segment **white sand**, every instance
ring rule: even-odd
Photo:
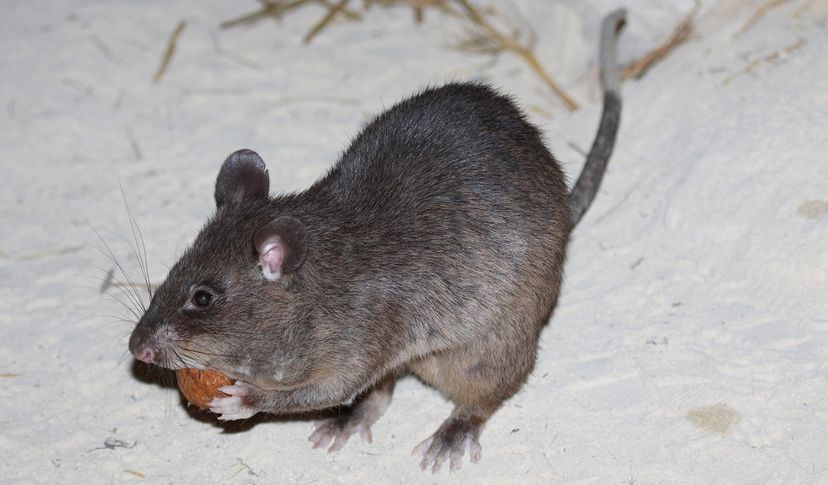
[[[84,218],[100,230],[128,271],[137,276],[138,266],[125,239],[130,233],[118,179],[145,236],[152,280],[158,283],[213,209],[212,188],[220,162],[238,147],[254,148],[269,162],[273,191],[301,190],[324,172],[366,118],[419,88],[451,79],[486,79],[516,95],[573,177],[583,158],[571,145],[589,147],[600,108],[594,58],[601,15],[624,3],[632,12],[620,49],[627,62],[654,46],[692,6],[691,1],[516,1],[517,6],[539,31],[538,54],[584,107],[569,115],[522,63],[505,54],[495,63],[445,48],[462,30],[459,23],[429,12],[425,27],[415,27],[407,10],[374,10],[362,24],[335,24],[305,48],[299,39],[323,11],[309,7],[280,24],[268,19],[253,27],[219,31],[218,23],[255,9],[257,2],[198,1],[150,2],[79,0],[27,2],[8,0],[0,4],[0,159],[4,189],[0,193],[0,380],[4,389],[0,412],[0,483],[107,483],[143,480],[150,483],[398,483],[419,482],[508,483],[828,483],[828,367],[828,7],[823,0],[794,0],[773,11],[737,40],[732,36],[761,1],[704,2],[695,37],[639,81],[626,83],[621,137],[597,201],[571,240],[566,283],[556,314],[544,332],[537,367],[524,389],[492,418],[482,437],[483,460],[454,474],[424,475],[409,451],[436,428],[451,408],[437,393],[408,378],[399,384],[389,412],[375,425],[373,445],[354,440],[333,456],[310,448],[308,421],[270,421],[233,433],[186,413],[176,392],[136,379],[124,348],[132,323],[112,321],[124,309],[96,290],[112,262],[88,244],[100,246]],[[181,18],[188,22],[169,70],[158,85],[151,82],[170,33]]]

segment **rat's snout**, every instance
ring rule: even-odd
[[[139,323],[133,331],[129,340],[129,350],[137,359],[145,363],[156,363],[161,353],[155,337],[155,331],[151,326],[144,323]]]
[[[164,349],[167,344],[165,338],[160,334],[167,334],[159,331],[165,327],[158,314],[152,307],[144,314],[134,329],[129,340],[129,351],[140,361],[149,364],[161,364],[165,354]]]
[[[145,363],[149,364],[154,362],[158,354],[156,350],[149,345],[145,345],[138,348],[134,354],[137,359]]]

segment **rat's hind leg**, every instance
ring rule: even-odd
[[[410,363],[409,368],[423,381],[439,390],[456,405],[452,413],[431,436],[414,449],[414,454],[422,454],[421,469],[431,468],[436,473],[447,460],[452,471],[461,468],[463,456],[468,453],[471,462],[478,462],[481,456],[480,435],[487,420],[498,408],[520,388],[534,364],[537,335],[534,331],[522,337],[514,335],[504,339],[500,336],[484,336],[467,345]]]
[[[343,447],[352,435],[359,433],[363,440],[370,443],[372,439],[370,427],[383,415],[391,401],[392,394],[397,375],[392,373],[367,392],[358,403],[342,411],[338,416],[322,420],[316,423],[316,428],[309,438],[313,444],[313,449],[326,447],[330,444],[328,452],[337,451]]]
[[[413,454],[423,456],[420,465],[423,470],[431,466],[433,473],[437,473],[448,458],[450,465],[450,470],[454,471],[461,468],[463,456],[468,452],[469,458],[472,463],[479,462],[481,455],[481,447],[479,443],[479,437],[486,421],[492,413],[470,406],[458,405],[448,419],[444,421],[434,434],[414,448]]]

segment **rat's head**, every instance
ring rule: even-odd
[[[203,228],[192,245],[172,268],[167,278],[154,294],[149,307],[132,333],[129,344],[130,350],[137,359],[171,369],[185,368],[216,369],[236,378],[277,386],[290,386],[306,379],[310,368],[308,359],[301,349],[307,349],[307,326],[301,324],[302,292],[299,284],[306,252],[305,230],[301,222],[289,215],[276,213],[268,196],[269,180],[265,164],[257,154],[249,150],[241,150],[228,157],[220,170],[215,187],[216,213]]]

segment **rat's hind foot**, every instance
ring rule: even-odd
[[[482,415],[459,411],[455,409],[451,416],[443,423],[433,435],[414,448],[413,454],[423,455],[420,465],[423,470],[431,467],[433,473],[438,473],[447,458],[450,462],[450,472],[461,468],[463,455],[468,451],[471,463],[477,463],[481,457],[481,447],[479,443],[479,437],[487,417]]]
[[[309,438],[313,444],[313,449],[328,447],[328,452],[338,451],[344,446],[352,435],[359,433],[363,440],[369,443],[373,441],[370,428],[382,415],[390,404],[394,381],[392,377],[378,385],[355,406],[345,410],[338,416],[316,422],[316,428]]]

